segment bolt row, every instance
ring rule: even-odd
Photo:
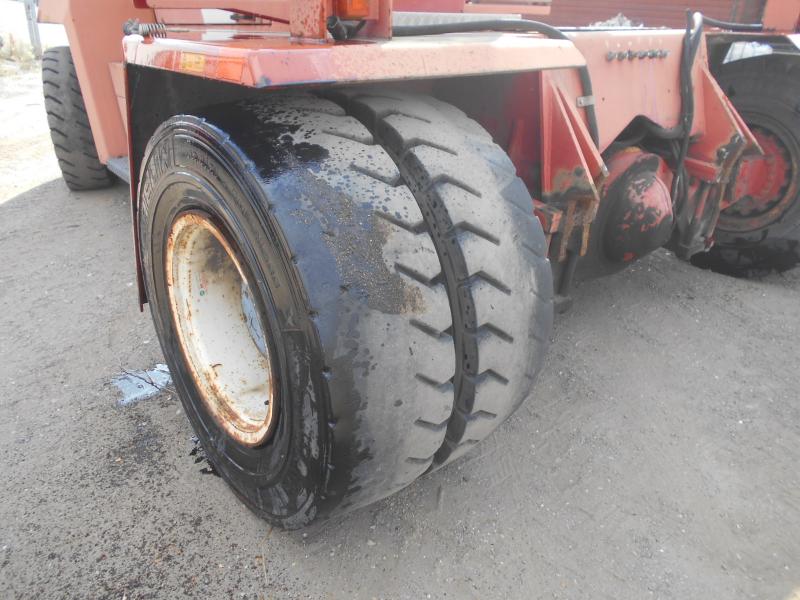
[[[607,61],[619,60],[617,61],[651,58],[666,58],[669,54],[669,50],[660,50],[653,49],[649,50],[644,50],[636,51],[632,50],[624,51],[609,51],[606,56]]]

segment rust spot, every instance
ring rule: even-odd
[[[168,288],[174,326],[187,367],[207,409],[226,433],[243,445],[252,446],[263,443],[271,434],[277,422],[277,407],[273,399],[274,392],[269,357],[261,355],[241,314],[241,290],[247,279],[240,254],[217,226],[204,214],[189,212],[179,216],[173,224],[168,239],[164,268],[171,284]],[[263,406],[267,407],[262,419],[259,410],[254,420],[252,392],[265,389]],[[208,362],[213,358],[224,358],[225,370],[221,361]],[[229,344],[234,350],[226,349]]]

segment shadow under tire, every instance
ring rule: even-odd
[[[782,173],[770,173],[768,183],[778,177],[782,179],[767,197],[735,204],[722,212],[715,232],[716,244],[709,252],[696,255],[692,258],[693,264],[739,277],[762,276],[772,271],[784,271],[797,265],[800,260],[800,102],[800,57],[763,56],[724,64],[716,75],[720,85],[744,120],[765,147],[765,151],[775,153],[778,162],[787,166]]]
[[[99,159],[74,64],[69,47],[54,47],[45,51],[42,58],[42,73],[44,101],[50,131],[55,153],[65,182],[71,190],[78,191],[97,189],[109,187],[116,181],[114,176]]]

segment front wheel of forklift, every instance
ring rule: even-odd
[[[442,443],[453,406],[454,351],[447,291],[435,279],[442,269],[429,234],[420,228],[423,218],[412,192],[397,183],[397,167],[362,124],[332,102],[308,96],[278,97],[269,101],[227,106],[213,115],[175,117],[163,124],[152,138],[144,157],[139,199],[140,242],[148,299],[160,342],[184,408],[209,460],[242,500],[259,515],[284,528],[299,528],[316,518],[365,505],[403,488],[427,470]]]
[[[202,116],[175,116],[161,126],[150,141],[143,162],[138,211],[139,240],[147,294],[160,342],[184,408],[212,464],[250,509],[281,527],[293,528],[376,501],[407,486],[419,476],[464,454],[503,422],[526,397],[542,361],[552,322],[551,279],[544,237],[529,196],[509,159],[481,127],[455,108],[424,95],[361,91],[332,100],[308,95],[280,95],[208,109]]]
[[[317,515],[329,460],[329,418],[325,408],[324,359],[317,339],[308,302],[293,273],[291,252],[272,222],[252,167],[215,127],[196,117],[174,118],[162,126],[149,144],[142,174],[139,210],[140,241],[149,302],[163,350],[186,412],[212,464],[256,513],[286,528],[303,526]]]

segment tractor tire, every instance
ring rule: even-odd
[[[211,463],[249,508],[278,526],[297,529],[317,518],[352,510],[394,493],[488,434],[528,395],[549,338],[552,320],[551,279],[543,233],[532,212],[531,200],[506,157],[479,126],[452,107],[423,96],[343,96],[334,101],[310,95],[278,95],[219,107],[195,116],[176,116],[163,124],[150,141],[143,163],[138,213],[139,237],[148,299],[160,342],[187,414]],[[239,416],[237,398],[224,396],[225,385],[207,386],[204,373],[214,372],[215,385],[223,381],[225,370],[238,368],[236,353],[205,368],[196,347],[202,329],[226,331],[225,339],[240,337],[244,322],[262,356],[240,344],[241,355],[266,365],[270,394],[260,437],[246,439],[218,409],[222,403]],[[179,223],[201,223],[224,241],[241,277],[241,304],[235,297],[239,284],[234,268],[226,308],[210,319],[203,301],[214,301],[220,252],[204,262],[197,258],[214,244],[185,237]],[[432,137],[416,137],[400,150],[401,119],[418,120]],[[395,118],[384,112],[370,123],[361,120],[371,102],[393,102]],[[199,266],[197,277],[186,275],[185,265]]]
[[[56,156],[65,182],[71,190],[78,191],[105,188],[116,182],[114,176],[99,159],[79,83],[69,47],[54,47],[45,51],[42,58],[42,72],[44,101],[50,131]]]
[[[762,276],[772,271],[785,271],[800,263],[800,100],[800,57],[763,56],[724,64],[717,73],[718,82],[744,120],[759,140],[766,154],[764,161],[768,166],[759,189],[750,194],[737,194],[735,180],[730,191],[743,199],[722,211],[715,233],[715,246],[707,253],[695,255],[692,260],[694,264],[739,277]],[[741,161],[736,175],[745,173]]]

